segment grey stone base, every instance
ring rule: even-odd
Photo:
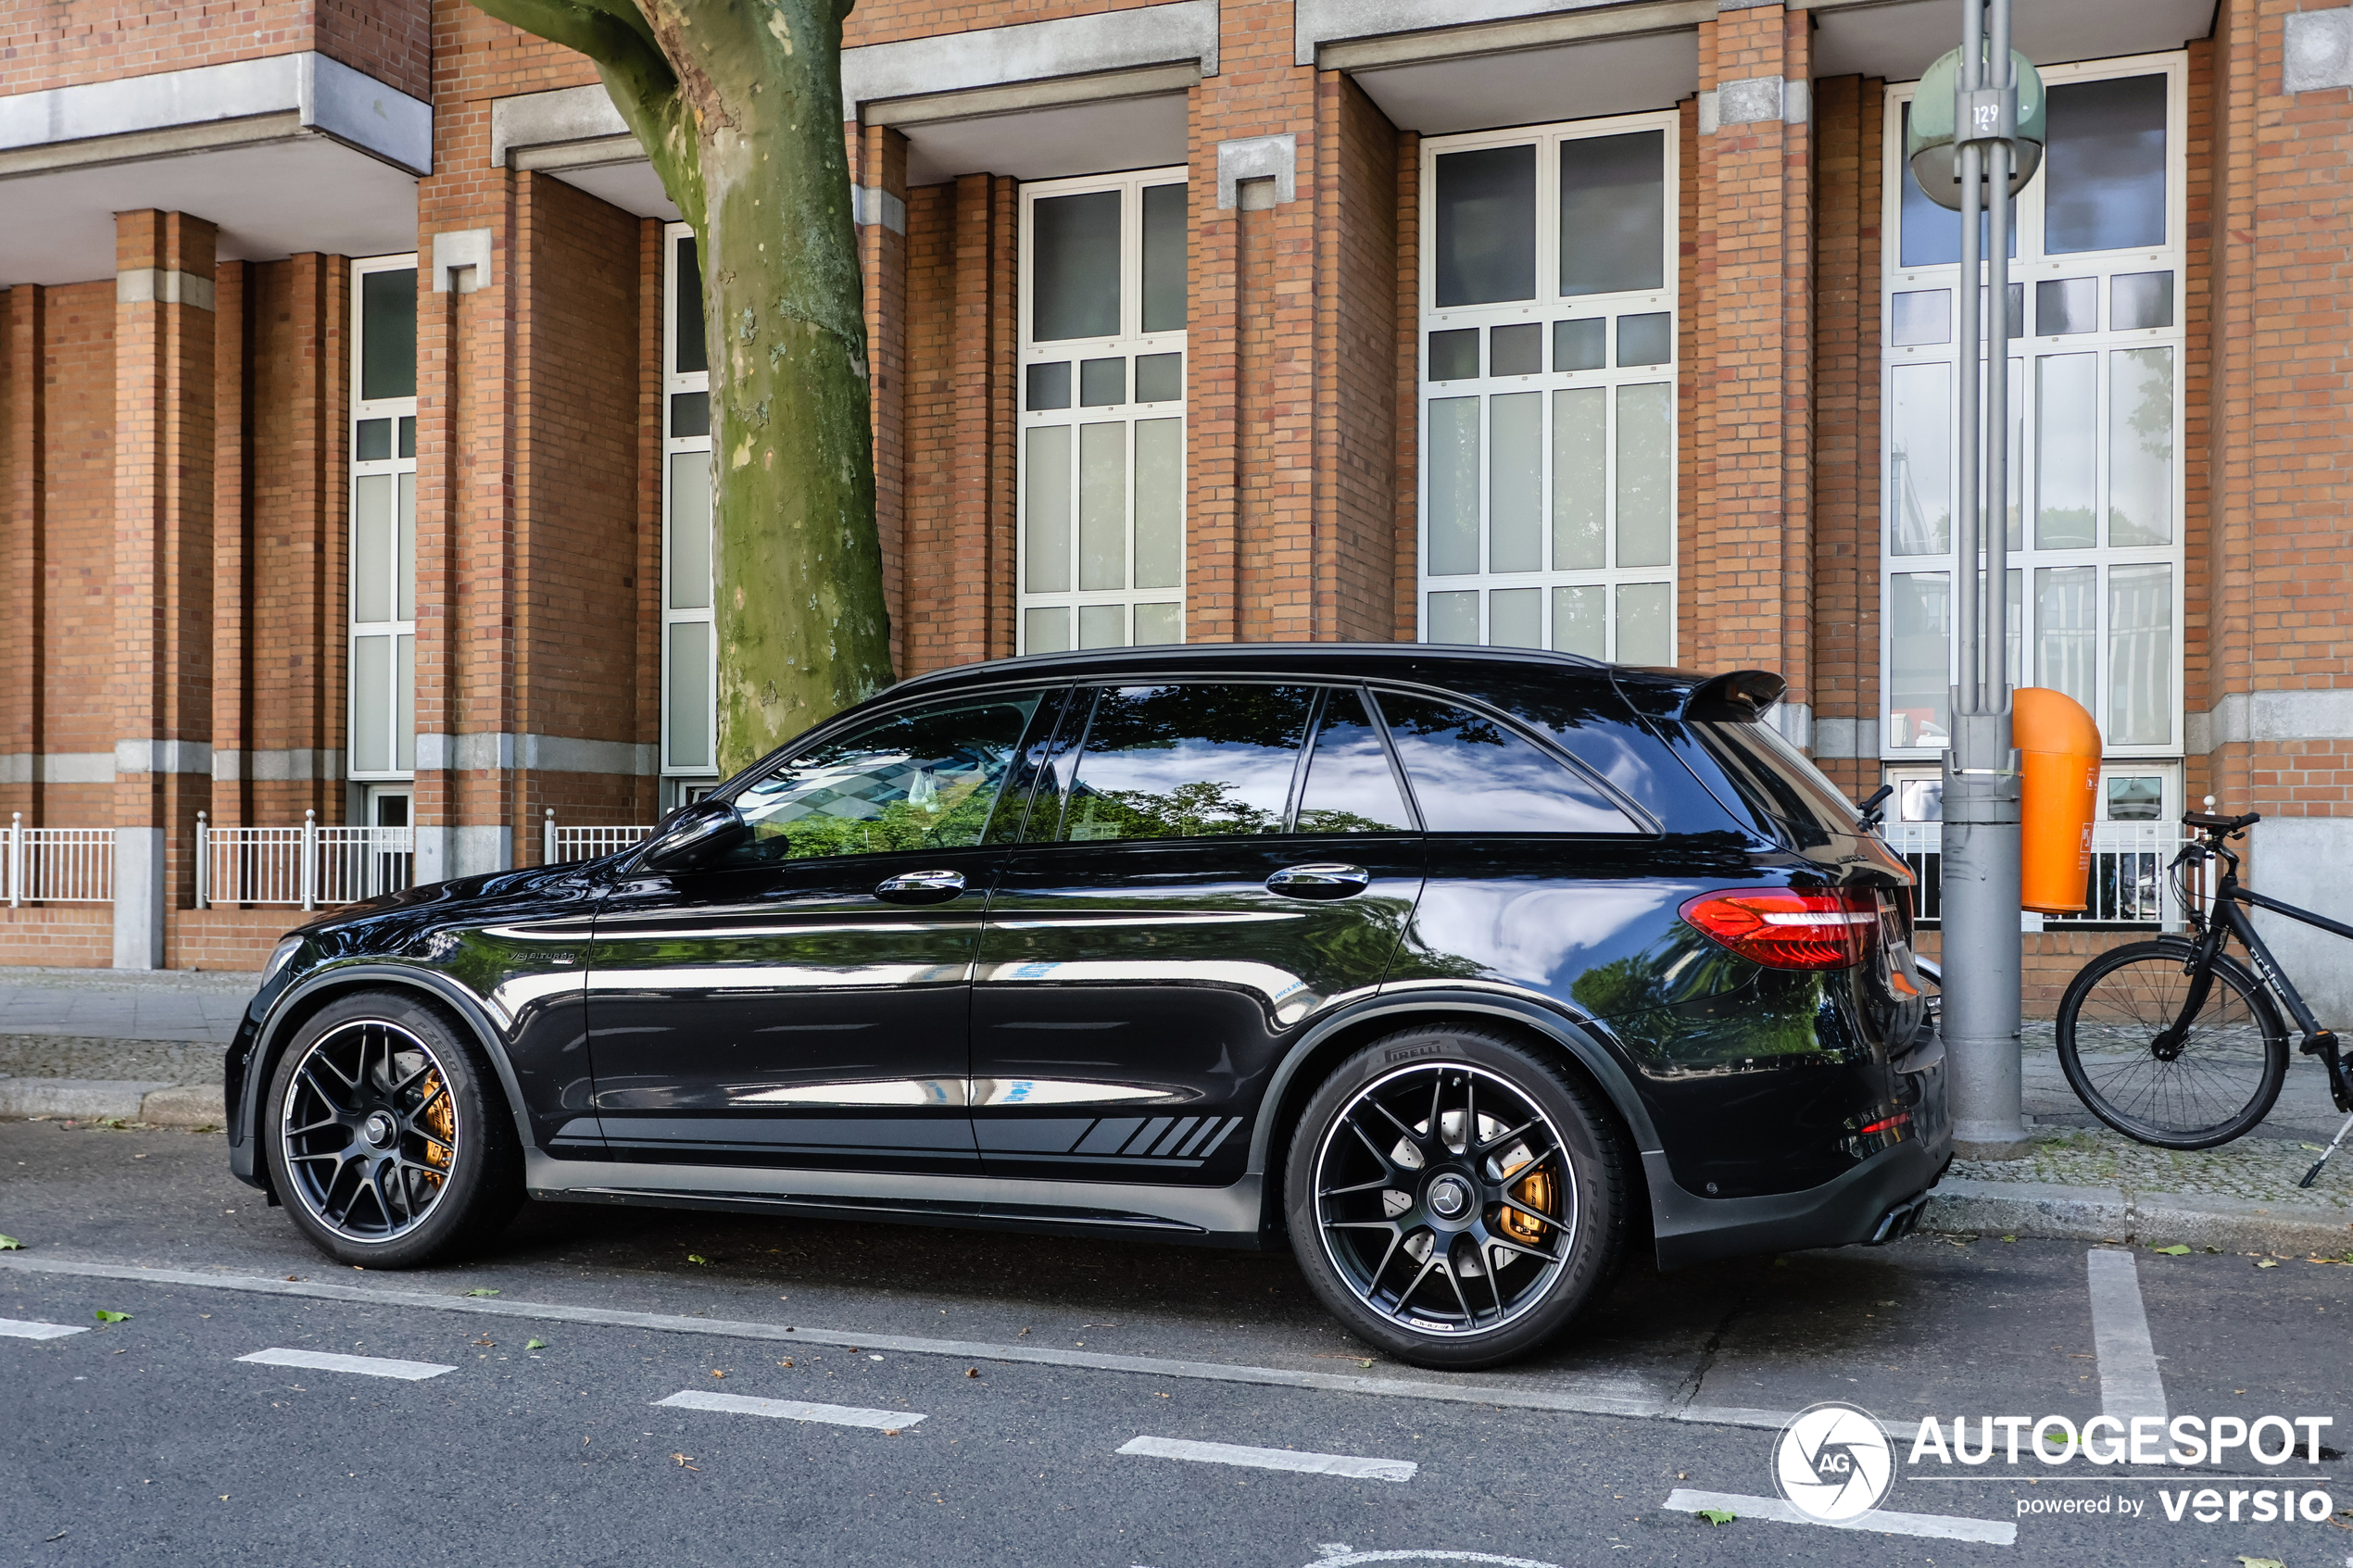
[[[2259,1202],[2217,1195],[2126,1193],[2120,1188],[1994,1182],[1950,1176],[1933,1190],[1921,1222],[1922,1229],[2216,1248],[2233,1252],[2253,1251],[2340,1255],[2353,1249],[2353,1226],[2334,1209]]]

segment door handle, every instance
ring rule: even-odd
[[[1368,872],[1361,867],[1338,863],[1311,863],[1283,868],[1266,878],[1265,885],[1270,891],[1289,897],[1318,900],[1332,900],[1349,897],[1365,891],[1371,882]]]
[[[883,881],[875,890],[875,897],[892,902],[917,905],[942,903],[959,897],[965,889],[965,880],[962,873],[945,870],[928,870],[905,872]]]

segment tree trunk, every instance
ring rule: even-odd
[[[849,0],[481,0],[490,13],[589,54],[699,241],[712,412],[719,766],[730,774],[823,719],[891,683],[875,501],[866,337],[839,86],[841,26]]]

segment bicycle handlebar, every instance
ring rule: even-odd
[[[2260,813],[2248,813],[2233,817],[2223,817],[2203,812],[2188,812],[2182,820],[2185,825],[2218,834],[2234,834],[2257,823],[2261,820]]]

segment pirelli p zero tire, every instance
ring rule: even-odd
[[[1354,1333],[1399,1360],[1433,1368],[1474,1369],[1525,1356],[1564,1329],[1612,1275],[1626,1231],[1629,1193],[1624,1140],[1598,1094],[1572,1069],[1508,1035],[1478,1025],[1419,1025],[1372,1042],[1342,1063],[1312,1097],[1292,1139],[1285,1173],[1285,1213],[1297,1259],[1317,1295]]]
[[[305,1023],[280,1057],[257,1121],[273,1186],[287,1212],[312,1245],[340,1261],[378,1269],[420,1266],[482,1243],[504,1227],[522,1200],[521,1151],[512,1115],[479,1044],[440,1010],[409,993],[378,989],[336,999]]]

